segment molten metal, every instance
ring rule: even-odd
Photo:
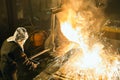
[[[102,42],[100,42],[99,37],[95,37],[98,36],[94,34],[94,35],[92,34],[94,30],[92,31],[89,29],[91,26],[90,22],[86,20],[85,14],[83,17],[79,12],[79,17],[77,12],[76,15],[72,14],[70,14],[74,12],[68,12],[66,22],[65,20],[63,21],[60,20],[61,27],[61,31],[63,34],[68,40],[69,41],[73,42],[73,44],[76,43],[80,46],[78,46],[78,51],[74,51],[73,54],[67,62],[59,69],[55,75],[64,76],[65,78],[69,78],[69,80],[119,80],[120,78],[120,66],[119,55],[115,55],[112,51],[108,53],[106,48],[104,46]]]

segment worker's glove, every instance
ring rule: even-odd
[[[38,66],[40,63],[38,61],[32,60],[31,59],[32,63],[32,64],[29,68],[29,70],[35,70]]]

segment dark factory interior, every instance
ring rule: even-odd
[[[1,0],[0,3],[0,51],[1,49],[0,56],[0,80],[120,80],[120,23],[120,0]],[[5,40],[9,38],[10,36],[14,35],[15,30],[20,27],[24,27],[27,31],[29,36],[24,45],[24,52],[30,62],[39,63],[36,70],[30,70],[23,67],[17,69],[17,79],[4,79],[4,74],[2,74],[2,46]],[[99,58],[97,57],[100,53]]]

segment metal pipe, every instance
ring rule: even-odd
[[[39,53],[35,55],[28,59],[30,59],[31,60],[37,57],[46,52],[50,51],[52,49],[46,49],[44,50]]]

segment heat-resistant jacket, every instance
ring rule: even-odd
[[[23,51],[21,47],[20,48],[19,44],[13,41],[9,42],[5,41],[4,42],[1,48],[1,65],[0,63],[1,67],[1,70],[4,76],[11,74],[16,71],[18,67],[21,68],[32,69],[33,71],[34,67],[34,63],[29,60],[26,55]]]

